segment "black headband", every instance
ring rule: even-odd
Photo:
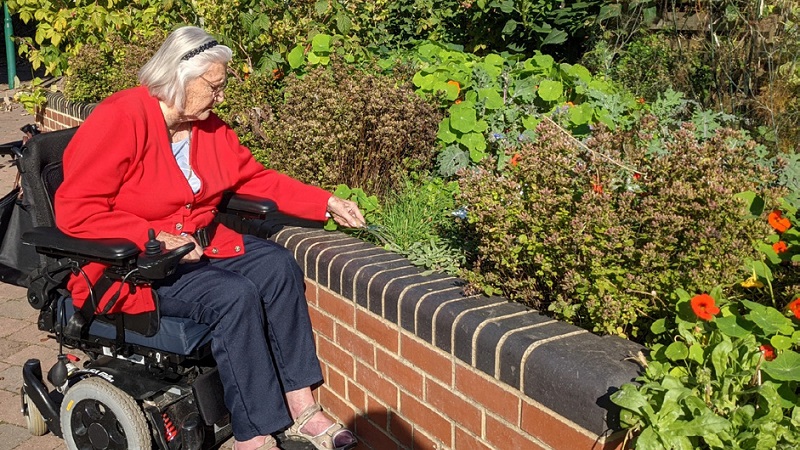
[[[199,54],[219,44],[216,40],[212,40],[184,54],[181,58],[182,61],[186,61]]]

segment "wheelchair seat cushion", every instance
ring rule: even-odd
[[[211,329],[206,325],[198,324],[191,319],[167,316],[161,316],[159,331],[151,337],[146,337],[140,334],[126,330],[124,342],[160,351],[185,356],[190,355],[197,349],[211,340]],[[95,320],[92,324],[89,331],[89,335],[112,340],[116,339],[116,327],[110,323]],[[70,297],[63,297],[58,301],[57,312],[58,322],[66,321],[76,311]]]

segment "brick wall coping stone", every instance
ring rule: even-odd
[[[501,297],[467,296],[463,290],[465,281],[439,274],[427,275],[403,257],[341,233],[286,227],[272,239],[292,251],[308,279],[364,308],[511,387],[591,433],[601,437],[619,429],[618,410],[609,399],[610,394],[637,376],[641,369],[632,359],[643,347],[633,342],[612,336],[598,336],[578,327],[551,319],[534,310]]]
[[[58,91],[54,92],[45,92],[46,102],[46,108],[55,111],[57,111],[80,120],[85,120],[92,111],[96,105],[96,103],[85,103],[73,102],[66,99],[62,92]]]

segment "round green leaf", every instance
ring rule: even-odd
[[[586,124],[590,122],[593,116],[594,112],[592,106],[587,103],[583,103],[570,108],[569,111],[569,116],[570,122],[574,125],[582,125]]]
[[[665,332],[666,330],[666,318],[662,318],[657,320],[651,325],[650,329],[652,333],[657,334],[661,334]]]
[[[504,102],[502,97],[496,89],[487,88],[483,88],[478,90],[478,96],[479,100],[485,100],[485,105],[486,109],[493,110],[500,109],[504,107]]]
[[[287,56],[287,60],[289,63],[292,69],[296,69],[300,67],[304,64],[305,60],[304,55],[304,51],[302,46],[298,45],[298,46],[294,47]]]
[[[474,132],[470,132],[461,137],[460,142],[470,150],[471,153],[474,149],[481,152],[484,151],[487,147],[485,139],[483,135],[479,133]]]
[[[455,130],[465,133],[471,132],[475,127],[477,121],[476,112],[473,105],[463,101],[462,103],[451,106],[450,111],[450,119],[451,127]]]
[[[444,118],[439,124],[439,128],[437,134],[437,138],[443,142],[447,144],[454,142],[458,136],[451,131],[450,122],[450,118]]]
[[[563,91],[563,85],[560,81],[550,80],[542,80],[539,85],[537,92],[540,98],[545,101],[555,101],[562,97]]]
[[[526,116],[522,118],[522,123],[525,129],[527,130],[531,130],[531,131],[535,130],[538,125],[541,121],[542,120],[533,116]]]
[[[489,54],[484,58],[484,62],[489,65],[496,66],[501,66],[504,64],[505,60],[502,56],[495,54]]]
[[[686,359],[689,354],[689,349],[684,343],[680,341],[676,341],[668,346],[665,352],[665,356],[673,361],[678,361]]]
[[[778,355],[773,361],[765,361],[762,367],[765,373],[776,380],[783,381],[796,381],[800,380],[800,354],[790,350],[785,350]]]
[[[330,46],[332,38],[330,35],[324,34],[318,34],[313,37],[312,42],[312,50],[319,55],[323,55],[330,52]]]
[[[780,350],[787,350],[791,348],[794,342],[791,338],[786,336],[780,335],[775,335],[770,338],[770,342],[775,349]]]

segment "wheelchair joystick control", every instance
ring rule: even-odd
[[[161,242],[157,240],[156,241],[154,229],[148,229],[148,241],[144,244],[145,252],[144,252],[145,256],[157,256],[161,254]]]

